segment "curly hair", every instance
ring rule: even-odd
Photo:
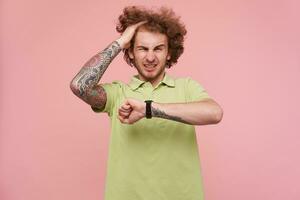
[[[184,50],[183,44],[185,36],[187,32],[184,24],[180,21],[180,17],[176,16],[173,10],[165,7],[161,7],[158,12],[138,6],[129,6],[124,8],[123,13],[119,16],[116,28],[117,32],[122,34],[128,26],[135,24],[141,21],[147,21],[147,23],[143,24],[142,27],[149,31],[154,32],[158,32],[166,35],[168,39],[168,48],[171,58],[166,63],[166,67],[169,68],[173,65],[176,64],[178,59]],[[135,35],[131,41],[130,49],[123,49],[125,61],[131,66],[133,66],[133,60],[129,56],[128,51],[132,50],[135,38]]]

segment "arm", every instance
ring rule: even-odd
[[[103,109],[105,106],[107,98],[104,88],[99,85],[97,85],[107,68],[112,61],[119,53],[123,48],[129,48],[131,39],[133,38],[134,34],[138,27],[147,22],[143,21],[136,24],[130,26],[126,28],[121,37],[117,40],[113,42],[105,49],[94,56],[84,65],[76,76],[71,80],[70,87],[73,93],[81,99],[90,105],[99,109]]]
[[[104,90],[101,86],[97,84],[106,70],[108,66],[111,62],[118,54],[121,50],[121,47],[117,41],[115,41],[102,51],[94,56],[83,66],[79,72],[73,79],[70,84],[70,87],[74,94],[84,101],[92,106],[102,109],[105,105],[106,101],[106,94]]]
[[[223,114],[222,108],[212,99],[205,99],[200,101],[187,103],[157,103],[153,102],[151,108],[153,117],[157,117],[176,121],[188,124],[194,125],[198,125],[215,124],[220,122],[222,118]],[[119,112],[119,118],[122,123],[126,123],[131,124],[146,116],[145,115],[145,103],[141,101],[133,99],[127,99],[124,104],[120,107]]]
[[[168,119],[184,123],[194,125],[200,125],[215,124],[220,122],[223,116],[223,112],[221,108],[215,101],[211,99],[204,100],[195,102],[185,103],[165,103],[167,104],[153,103],[152,106],[152,116],[161,118]]]

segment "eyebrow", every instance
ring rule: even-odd
[[[160,44],[156,46],[153,48],[165,47],[167,45],[163,44]],[[138,45],[138,46],[135,47],[137,48],[142,47],[145,48],[149,48],[147,47],[142,45]]]

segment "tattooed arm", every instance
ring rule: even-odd
[[[134,35],[137,28],[147,21],[143,21],[136,24],[127,27],[120,38],[113,42],[106,48],[91,58],[82,68],[79,72],[73,79],[70,84],[70,87],[74,94],[87,103],[96,108],[101,109],[105,107],[107,97],[104,88],[99,85],[97,85],[107,68],[111,62],[119,53],[123,48],[130,48],[130,42]]]
[[[194,102],[184,103],[154,103],[153,101],[151,112],[152,110],[152,116],[176,121],[188,124],[197,125],[215,124],[220,122],[222,118],[223,114],[221,107],[212,99],[205,99],[203,100]]]
[[[184,103],[157,103],[153,102],[151,106],[152,116],[180,122],[193,125],[198,125],[215,124],[220,122],[222,118],[223,114],[222,108],[212,99],[202,99],[204,100],[194,102]],[[139,100],[133,99],[127,99],[119,109],[119,119],[122,123],[131,124],[145,117],[145,103]]]
[[[115,41],[102,51],[91,58],[82,68],[79,72],[73,79],[71,82],[70,87],[74,94],[90,105],[97,108],[102,109],[104,108],[106,101],[106,95],[105,91],[101,86],[97,84],[106,70],[108,66],[111,62],[118,54],[122,49],[120,45],[117,41]]]

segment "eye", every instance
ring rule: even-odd
[[[146,51],[148,49],[144,48],[141,47],[136,49],[139,51]]]

